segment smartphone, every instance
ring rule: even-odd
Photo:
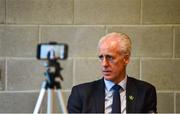
[[[66,59],[68,55],[68,45],[64,43],[51,42],[49,43],[41,43],[37,45],[37,59],[42,60],[46,60],[50,59],[50,55],[53,54],[54,58],[62,60]]]

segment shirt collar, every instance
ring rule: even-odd
[[[111,90],[111,89],[115,84],[115,83],[109,80],[104,79],[106,89],[109,91]],[[119,85],[124,89],[122,90],[126,90],[127,76],[127,74],[124,79],[120,82],[117,84]]]

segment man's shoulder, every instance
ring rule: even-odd
[[[137,79],[132,77],[128,77],[128,81],[131,83],[133,83],[136,87],[143,88],[155,88],[155,86],[148,82],[143,80]]]
[[[101,84],[103,84],[103,79],[98,79],[100,80],[97,80],[89,82],[82,83],[74,86],[73,88],[76,88],[85,89],[85,90],[90,88],[94,88]]]

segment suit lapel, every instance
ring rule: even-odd
[[[127,106],[126,110],[128,114],[129,113],[136,112],[136,107],[137,97],[136,99],[137,95],[137,91],[136,86],[133,82],[132,78],[128,77],[127,79],[126,92],[126,108]]]
[[[99,113],[104,113],[104,109],[105,105],[104,102],[105,104],[105,88],[104,90],[105,87],[103,78],[100,80],[99,81],[97,84],[96,89],[95,87],[96,91],[94,95],[94,98],[96,107],[96,111]]]

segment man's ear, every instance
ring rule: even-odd
[[[130,56],[129,55],[125,55],[124,57],[124,61],[126,65],[130,62]]]

